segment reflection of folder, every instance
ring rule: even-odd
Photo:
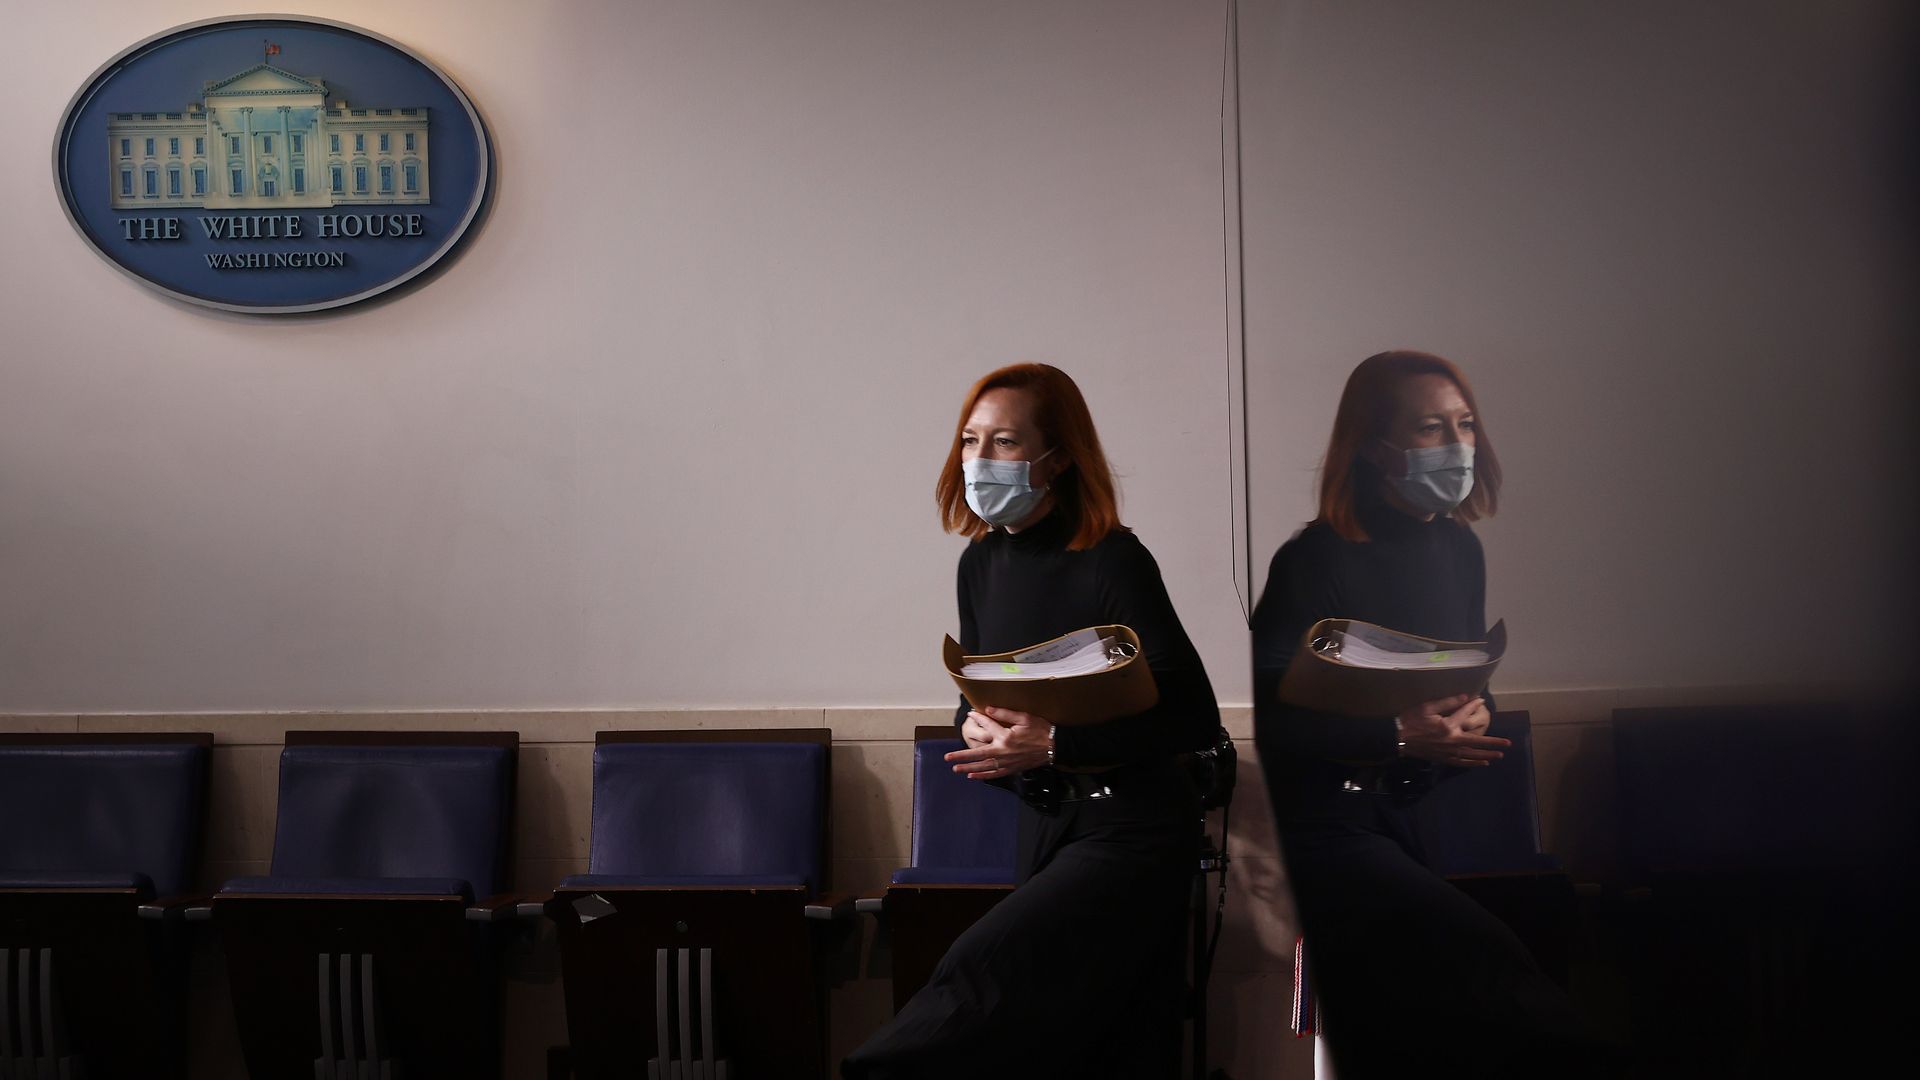
[[[1158,702],[1158,692],[1135,632],[1126,626],[1109,625],[1090,628],[1012,652],[976,656],[964,655],[961,646],[948,635],[944,642],[943,659],[947,670],[973,709],[993,706],[1026,712],[1063,726],[1091,724],[1140,713]],[[1032,657],[1044,657],[1090,631],[1098,637],[1116,638],[1126,654],[1100,670],[1078,675],[1032,678],[971,678],[961,673],[966,663],[1017,665]]]
[[[1451,642],[1402,633],[1357,620],[1323,619],[1308,629],[1281,682],[1278,697],[1287,704],[1316,711],[1349,716],[1372,717],[1396,716],[1417,704],[1464,693],[1477,694],[1484,690],[1504,653],[1507,638],[1503,620],[1493,625],[1485,642]],[[1372,666],[1383,652],[1405,654],[1408,666]],[[1353,654],[1366,656],[1363,662],[1348,662],[1340,658],[1343,644],[1354,641]],[[1451,653],[1483,653],[1464,665]]]

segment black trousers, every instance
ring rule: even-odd
[[[1351,814],[1281,822],[1281,842],[1305,939],[1309,968],[1321,998],[1325,1036],[1340,1080],[1412,1076],[1539,1077],[1608,1076],[1617,1072],[1618,1049],[1581,1020],[1565,992],[1545,975],[1513,932],[1471,898],[1424,866],[1405,812],[1380,795],[1335,795],[1351,802]]]
[[[843,1076],[853,1080],[972,1078],[1071,1080],[1165,1080],[1179,1075],[1186,984],[1183,967],[1188,905],[1199,849],[1199,806],[1185,771],[1171,764],[1131,767],[1113,775],[1114,798],[1063,804],[1049,813],[1022,805],[1020,834],[1022,881],[1013,893],[956,940],[921,992],[842,1064]]]

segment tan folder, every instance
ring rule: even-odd
[[[1122,624],[1093,627],[1101,637],[1114,637],[1132,647],[1132,655],[1096,672],[1062,677],[996,680],[968,678],[960,673],[965,664],[982,662],[1013,663],[1016,656],[1044,648],[1072,634],[1021,649],[991,655],[965,655],[960,645],[950,636],[945,638],[943,653],[944,666],[972,707],[977,710],[992,706],[1026,712],[1063,726],[1092,724],[1139,713],[1157,704],[1159,694],[1136,633]]]
[[[1360,717],[1396,716],[1418,704],[1464,693],[1477,695],[1486,688],[1505,651],[1507,637],[1503,619],[1490,628],[1485,642],[1455,642],[1421,637],[1355,620],[1326,618],[1308,628],[1280,684],[1279,697],[1285,703],[1321,712]],[[1359,667],[1340,662],[1325,645],[1354,627],[1377,630],[1423,647],[1418,651],[1436,652],[1463,649],[1485,650],[1489,658],[1485,663],[1464,667],[1421,669],[1386,669]]]

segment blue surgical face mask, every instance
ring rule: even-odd
[[[1031,515],[1045,497],[1049,487],[1034,488],[1030,482],[1030,468],[1053,452],[1049,450],[1033,462],[977,457],[962,463],[966,501],[974,513],[989,524],[1002,527],[1019,524]]]
[[[1439,446],[1404,449],[1405,476],[1387,476],[1388,482],[1404,502],[1423,513],[1450,514],[1471,494],[1474,482],[1474,446],[1456,442]]]

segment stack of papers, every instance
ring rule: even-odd
[[[1145,712],[1158,702],[1158,693],[1138,635],[1128,626],[1113,624],[1089,627],[1021,649],[969,656],[950,635],[943,642],[942,663],[970,705],[977,710],[995,707],[1027,713],[1061,725],[1094,724]]]
[[[1118,658],[1124,658],[1124,649],[1118,638],[1100,635],[1096,629],[1088,628],[1029,650],[1014,654],[1005,661],[964,663],[959,673],[966,678],[997,681],[1056,678],[1084,675],[1107,669]]]
[[[1316,651],[1346,666],[1380,670],[1441,669],[1473,667],[1487,664],[1491,658],[1487,650],[1475,648],[1432,650],[1428,648],[1431,643],[1366,624],[1351,623],[1345,631],[1333,633],[1315,643]]]
[[[1279,688],[1280,701],[1311,711],[1353,717],[1392,717],[1415,705],[1464,693],[1475,694],[1483,692],[1505,652],[1507,642],[1504,621],[1488,629],[1485,641],[1453,641],[1424,637],[1352,619],[1321,619],[1303,633],[1300,648],[1287,667]]]

